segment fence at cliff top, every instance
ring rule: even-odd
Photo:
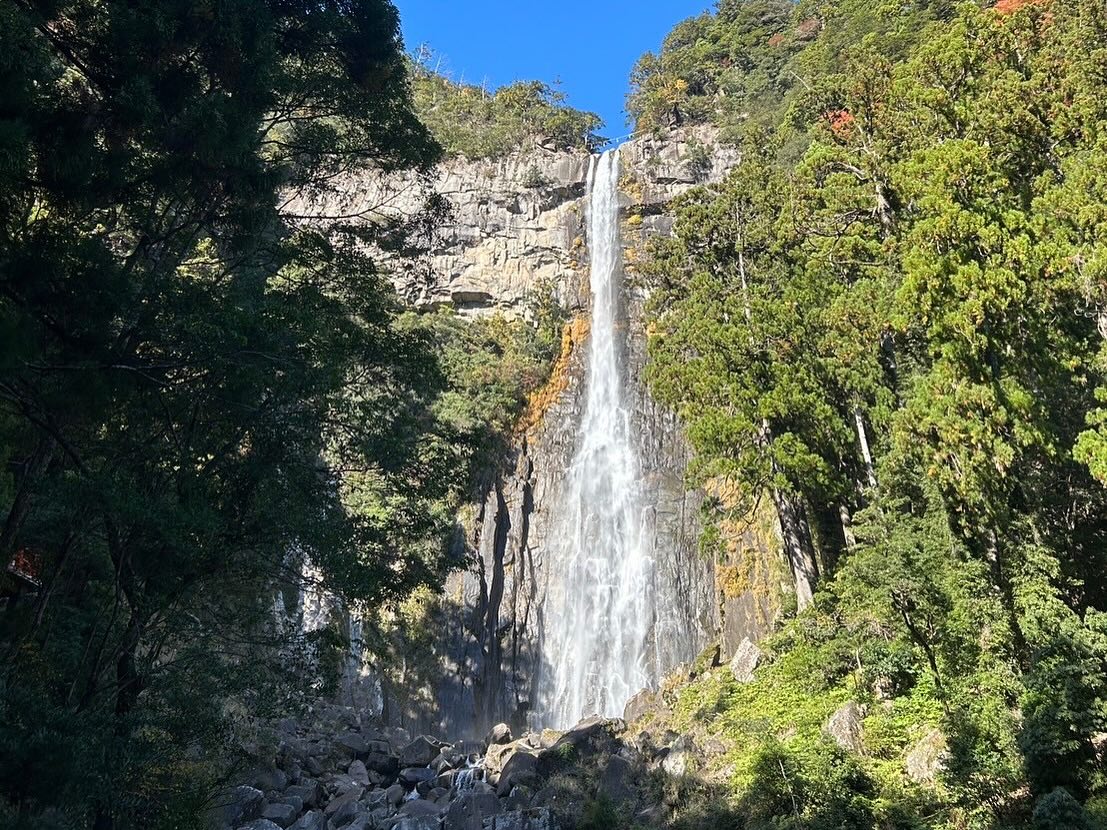
[[[656,591],[654,537],[650,512],[644,502],[641,463],[634,434],[633,414],[627,404],[622,293],[622,265],[618,199],[619,151],[614,149],[594,158],[589,174],[588,224],[591,264],[592,317],[583,412],[575,454],[563,486],[558,513],[560,519],[550,537],[547,563],[550,579],[544,606],[543,663],[547,668],[539,680],[534,719],[538,726],[567,727],[588,714],[620,715],[627,700],[640,689],[656,682],[661,670],[657,650],[659,598]]]

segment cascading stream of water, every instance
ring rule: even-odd
[[[642,496],[641,468],[625,396],[623,362],[625,328],[620,325],[619,314],[623,273],[618,208],[619,152],[614,149],[593,160],[589,178],[591,194],[588,216],[591,268],[592,315],[585,401],[578,446],[565,483],[559,524],[551,544],[558,596],[548,597],[543,656],[548,667],[540,688],[538,716],[545,726],[565,727],[588,715],[620,716],[627,699],[658,677],[651,632],[655,618],[653,541]]]

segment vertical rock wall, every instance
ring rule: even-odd
[[[549,580],[545,561],[562,475],[572,461],[581,415],[587,331],[588,276],[584,218],[589,156],[535,149],[496,162],[447,162],[434,179],[365,193],[352,184],[343,208],[412,211],[430,190],[446,196],[454,206],[452,223],[432,244],[424,265],[396,275],[398,291],[417,307],[451,303],[463,314],[525,314],[527,298],[548,285],[574,317],[544,410],[521,432],[506,469],[491,472],[483,499],[466,521],[459,539],[470,567],[449,576],[437,622],[435,653],[441,666],[429,688],[395,689],[385,702],[385,717],[396,725],[460,737],[480,735],[496,721],[525,726],[541,666],[542,602]],[[669,580],[683,600],[684,621],[670,633],[673,654],[687,659],[725,630],[727,641],[760,634],[760,607],[756,598],[726,598],[716,591],[715,564],[698,553],[701,493],[686,489],[684,477],[689,451],[676,418],[649,397],[642,376],[647,356],[642,291],[627,287],[628,389],[632,395],[649,503],[655,512],[660,578]],[[637,140],[623,147],[621,191],[627,216],[637,217],[623,228],[629,264],[651,234],[668,232],[672,224],[664,211],[671,198],[700,182],[720,179],[738,160],[733,150],[717,147],[710,132],[698,131]],[[736,619],[724,622],[719,612],[730,603]]]

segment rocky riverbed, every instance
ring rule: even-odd
[[[686,739],[667,733],[657,742],[647,733],[630,734],[623,719],[591,718],[564,732],[550,730],[514,736],[506,725],[495,726],[483,741],[451,742],[364,722],[353,708],[328,705],[318,706],[306,723],[290,719],[277,724],[255,752],[259,762],[252,773],[242,777],[243,784],[225,792],[215,810],[215,826],[228,830],[562,830],[580,826],[586,813],[604,810],[634,817],[638,823],[649,827],[661,815],[650,776],[668,774],[688,749]]]

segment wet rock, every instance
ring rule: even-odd
[[[443,744],[427,736],[419,736],[401,749],[399,753],[399,760],[401,767],[427,767],[439,756]]]
[[[863,722],[865,714],[864,708],[854,701],[849,701],[832,714],[825,728],[826,733],[830,735],[841,748],[856,752],[860,752],[863,746]]]
[[[729,663],[729,667],[735,680],[740,683],[751,683],[755,678],[755,672],[763,657],[763,651],[747,637],[741,642]]]
[[[486,737],[485,742],[489,747],[496,745],[512,743],[513,739],[510,728],[507,724],[501,723],[496,725],[491,729]]]
[[[936,782],[940,773],[944,770],[949,758],[949,750],[947,741],[944,735],[940,730],[934,729],[918,742],[908,754],[905,760],[907,774],[910,779],[916,783],[923,784],[932,784]]]
[[[267,805],[262,812],[261,817],[270,821],[282,828],[288,828],[294,823],[300,812],[295,805],[288,803],[278,802]]]

